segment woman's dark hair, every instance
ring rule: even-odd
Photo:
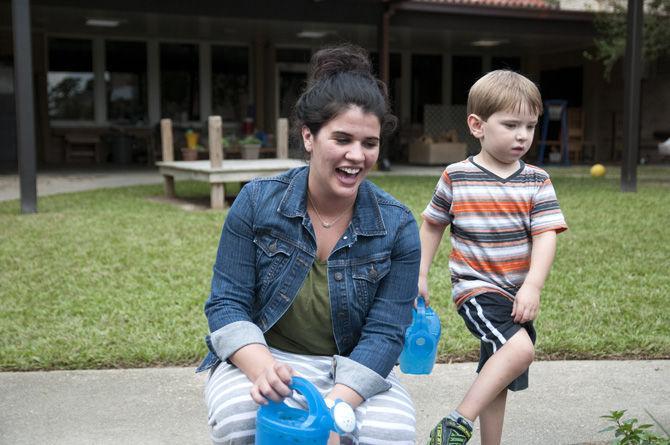
[[[367,51],[358,46],[346,44],[319,50],[312,56],[310,73],[305,90],[297,101],[294,110],[294,129],[297,133],[298,138],[302,143],[301,128],[305,125],[315,137],[320,129],[332,119],[336,117],[352,105],[359,106],[364,112],[372,113],[378,117],[381,128],[381,138],[388,136],[396,129],[397,118],[390,113],[387,89],[385,84],[374,76]]]

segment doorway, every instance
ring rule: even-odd
[[[5,59],[0,59],[0,134],[4,135],[0,146],[0,167],[13,169],[17,163],[16,126],[13,73],[13,64],[9,61]]]
[[[305,63],[277,63],[277,72],[276,83],[278,86],[276,102],[276,115],[280,118],[292,119],[293,110],[297,100],[302,93],[306,85],[308,69],[309,65]],[[296,132],[290,131],[289,136],[289,157],[294,158],[303,158],[302,144],[297,135]]]

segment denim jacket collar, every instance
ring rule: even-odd
[[[357,196],[351,226],[356,235],[369,236],[381,236],[387,233],[380,208],[375,195],[369,183],[366,179],[360,185]],[[307,211],[306,206],[306,194],[309,171],[309,167],[304,167],[292,178],[277,210],[283,215],[289,218],[296,217],[305,217]]]

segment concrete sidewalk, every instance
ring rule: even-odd
[[[37,191],[38,197],[64,193],[77,192],[102,188],[111,188],[137,185],[162,183],[163,179],[157,169],[141,168],[134,167],[126,170],[112,169],[69,170],[59,171],[39,172],[37,176]],[[370,176],[387,175],[432,176],[437,179],[443,170],[441,166],[426,167],[422,166],[398,165],[388,172],[372,171]],[[14,200],[20,198],[19,178],[17,174],[0,174],[0,201]]]
[[[123,187],[132,185],[155,184],[162,182],[162,176],[154,169],[130,169],[125,171],[105,170],[93,171],[58,171],[38,173],[36,186],[38,197],[64,193],[77,192],[102,188],[108,188]],[[19,199],[20,195],[19,177],[15,174],[0,174],[0,201]]]
[[[82,444],[209,444],[205,408],[202,396],[205,374],[195,375],[193,368],[162,368],[152,369],[10,373],[0,373],[0,444],[22,445],[39,443],[76,445]],[[644,423],[653,423],[643,409],[648,409],[663,425],[670,426],[670,361],[563,361],[534,363],[531,368],[531,386],[529,390],[510,394],[503,440],[503,444],[563,444],[606,443],[614,437],[611,433],[598,433],[607,423],[598,417],[615,409],[625,409]],[[474,377],[475,363],[437,365],[431,376],[407,376],[397,371],[413,397],[417,411],[419,443],[424,443],[432,425],[457,404]],[[479,444],[478,432],[471,444]]]

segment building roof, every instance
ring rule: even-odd
[[[558,9],[558,3],[545,0],[412,0],[413,2],[420,3],[430,3],[444,5],[473,6],[491,7],[514,8],[549,9]]]

